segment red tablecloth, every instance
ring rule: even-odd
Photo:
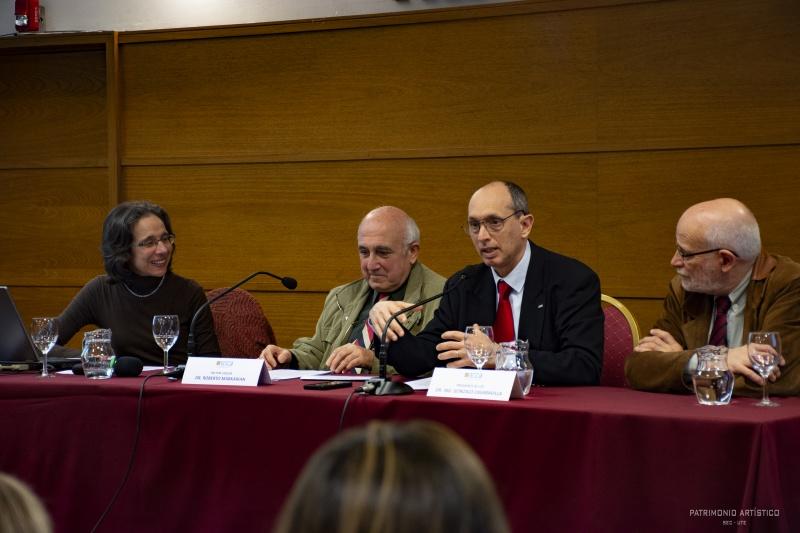
[[[616,388],[535,388],[529,397],[509,403],[428,398],[422,393],[401,397],[353,397],[345,415],[346,428],[373,419],[425,418],[443,422],[464,437],[482,458],[494,478],[514,531],[800,531],[800,398],[783,398],[780,409],[754,408],[755,399],[736,399],[727,407],[700,407],[692,396],[651,394]],[[268,531],[304,462],[320,444],[335,434],[349,388],[321,392],[305,391],[297,380],[255,388],[191,386],[156,377],[146,384],[140,440],[131,477],[99,531]],[[126,468],[134,435],[137,396],[143,377],[90,382],[83,377],[60,375],[54,379],[0,375],[0,469],[17,475],[36,489],[53,515],[57,532],[89,531],[111,498]]]

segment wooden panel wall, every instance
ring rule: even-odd
[[[210,287],[222,286],[255,270],[265,269],[296,276],[301,286],[292,294],[266,279],[251,284],[283,344],[312,331],[327,289],[359,276],[354,233],[360,217],[374,205],[396,204],[415,216],[422,230],[422,260],[445,275],[477,258],[461,228],[470,192],[491,179],[514,179],[528,191],[536,220],[535,241],[584,261],[600,274],[604,290],[629,304],[645,329],[655,320],[668,281],[676,218],[691,203],[721,195],[742,198],[756,212],[767,248],[800,259],[800,245],[792,235],[800,220],[796,204],[800,163],[800,4],[791,0],[726,0],[630,2],[591,2],[551,2],[546,12],[539,2],[407,14],[203,30],[119,34],[118,58],[119,97],[118,157],[98,174],[63,174],[57,189],[73,199],[89,198],[80,243],[50,240],[47,228],[63,229],[53,213],[27,234],[29,245],[2,236],[0,246],[22,246],[26,254],[0,262],[33,307],[37,293],[62,299],[89,277],[107,191],[94,195],[105,171],[114,187],[113,163],[120,163],[119,198],[150,198],[169,209],[178,238],[175,270]],[[70,134],[76,146],[52,148],[49,159],[66,161],[103,153],[103,135],[82,130],[105,127],[102,117]],[[4,202],[8,222],[28,213],[18,206],[38,174],[17,169],[17,160],[0,154],[0,176],[16,180],[17,200]],[[9,77],[0,87],[15,103],[0,105],[0,110],[21,108],[26,93]],[[81,91],[37,72],[35,65],[31,75],[48,80],[41,92]],[[33,288],[38,279],[65,287],[51,291]],[[57,243],[51,258],[34,245]],[[49,137],[65,134],[48,121]],[[97,60],[96,78],[103,79],[102,61]]]
[[[0,40],[0,228],[0,284],[9,285],[26,324],[32,316],[59,314],[80,287],[103,268],[99,248],[102,221],[111,202],[108,144],[107,34],[95,34],[90,37],[34,36],[30,39]]]
[[[101,46],[79,47],[75,49],[60,47],[46,48],[0,49],[0,135],[0,168],[29,168],[100,167],[106,165],[105,50]]]

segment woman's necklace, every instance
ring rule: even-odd
[[[139,298],[146,298],[156,293],[162,286],[166,276],[166,273],[161,279],[159,283],[155,288],[155,289],[150,292],[146,294],[139,294],[134,292],[124,281],[123,284],[127,291],[132,295]]]

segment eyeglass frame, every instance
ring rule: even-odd
[[[164,235],[157,239],[149,238],[135,244],[136,247],[143,249],[151,249],[158,246],[159,243],[168,244],[171,246],[175,244],[175,234],[168,233]]]
[[[682,261],[689,259],[696,256],[724,250],[728,251],[738,258],[738,254],[734,251],[727,248],[721,248],[723,247],[694,252],[690,252],[688,253],[684,251],[679,247],[676,247],[676,253],[680,256]]]
[[[471,236],[479,234],[481,226],[482,226],[486,229],[488,233],[494,234],[500,231],[504,228],[506,221],[510,218],[518,214],[528,214],[521,210],[516,210],[509,215],[503,218],[497,218],[496,220],[492,220],[492,223],[500,224],[498,228],[492,230],[489,226],[489,219],[492,219],[496,217],[487,217],[483,219],[475,221],[477,228],[474,232],[471,227],[471,222],[468,220],[466,225],[462,226],[462,228],[466,234]]]

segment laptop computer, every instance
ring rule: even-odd
[[[21,319],[7,286],[0,286],[0,367],[5,367],[15,370],[19,370],[41,368],[41,363],[38,351],[35,347]],[[71,368],[73,364],[79,362],[81,358],[48,357],[48,365],[57,368]]]

